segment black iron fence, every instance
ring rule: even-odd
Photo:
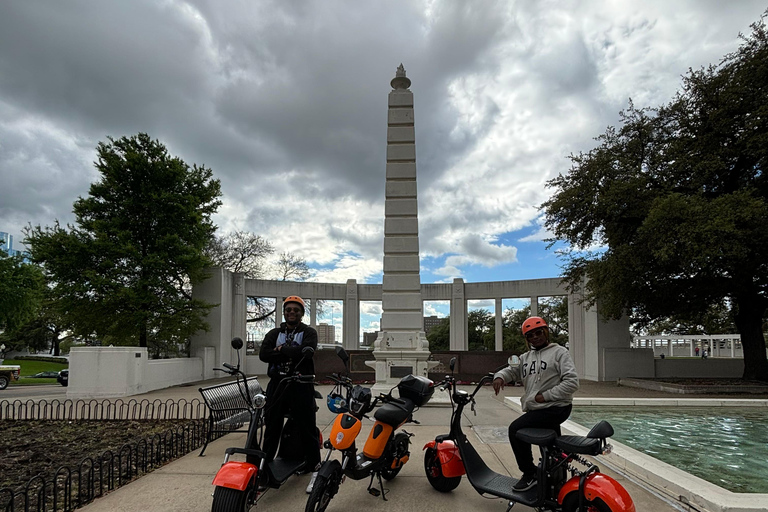
[[[151,401],[146,399],[140,400],[131,399],[127,401],[119,399],[85,400],[67,400],[54,400],[50,401],[42,400],[37,401],[29,400],[25,401],[17,400],[12,401],[4,400],[0,401],[0,420],[162,420],[205,419],[209,413],[205,404],[201,399],[188,400],[183,399],[175,400],[170,399],[163,401],[158,399]]]
[[[88,457],[79,462],[59,467],[52,476],[36,475],[23,486],[0,489],[0,511],[68,512],[74,510],[146,473],[151,471],[202,446],[206,439],[207,415],[206,405],[198,400],[161,401],[135,400],[69,401],[59,402],[16,402],[0,401],[0,420],[179,420],[180,424],[161,433],[152,435],[135,443],[125,444],[115,451],[109,450],[96,457]]]

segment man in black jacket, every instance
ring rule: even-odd
[[[285,414],[290,411],[294,421],[299,428],[301,447],[306,459],[305,471],[313,471],[320,462],[320,449],[316,430],[316,414],[314,398],[314,386],[310,384],[298,383],[289,384],[279,396],[275,395],[279,384],[285,376],[297,371],[303,375],[314,375],[313,353],[306,354],[302,352],[305,346],[317,350],[317,331],[301,322],[305,309],[304,299],[297,296],[288,296],[283,303],[283,313],[285,321],[279,327],[268,331],[262,343],[259,355],[260,359],[268,364],[268,374],[270,381],[267,387],[267,397],[263,449],[269,461],[273,460],[277,452]]]

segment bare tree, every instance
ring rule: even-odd
[[[264,278],[265,270],[268,266],[266,262],[267,258],[275,252],[271,243],[259,235],[244,231],[234,231],[222,237],[215,236],[210,242],[206,250],[206,255],[212,260],[215,265],[237,273],[243,273],[246,278],[259,279]]]

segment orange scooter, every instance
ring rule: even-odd
[[[305,512],[324,512],[346,476],[356,481],[371,477],[367,491],[374,496],[381,496],[386,501],[382,478],[392,481],[409,458],[410,433],[403,430],[397,432],[406,422],[419,423],[412,417],[414,410],[428,402],[434,391],[434,383],[425,377],[409,375],[404,378],[386,394],[381,394],[373,400],[370,388],[352,384],[348,377],[334,375],[329,377],[336,383],[339,390],[346,390],[346,400],[340,392],[330,394],[328,404],[332,411],[339,412],[332,426],[330,435],[323,445],[328,451],[324,462],[319,470],[305,508]],[[355,442],[362,428],[362,420],[380,403],[384,404],[374,414],[375,421],[361,453],[358,454]],[[337,347],[337,353],[347,366],[348,357],[343,349]],[[341,450],[341,462],[329,459],[334,450]],[[400,398],[393,397],[392,392],[397,387]],[[374,487],[374,478],[378,479],[378,488]]]
[[[441,492],[450,492],[459,485],[462,475],[466,475],[471,485],[482,495],[495,496],[508,500],[508,512],[517,502],[536,509],[557,512],[635,512],[635,506],[627,491],[614,479],[599,472],[599,468],[581,455],[597,455],[610,452],[611,446],[606,441],[614,432],[609,422],[602,421],[593,427],[586,437],[576,436],[557,436],[554,430],[531,428],[522,429],[517,432],[518,439],[540,447],[541,459],[537,473],[538,485],[526,491],[516,491],[512,488],[517,482],[515,478],[499,474],[489,469],[462,431],[461,420],[464,408],[469,404],[474,412],[474,397],[484,384],[492,382],[493,373],[482,378],[472,393],[457,389],[453,375],[449,375],[437,385],[448,389],[453,409],[449,433],[438,436],[424,446],[425,451],[424,464],[427,478],[433,488]],[[452,372],[455,365],[455,358],[449,363]],[[586,469],[579,469],[572,464],[577,463]]]

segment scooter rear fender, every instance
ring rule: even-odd
[[[449,478],[464,475],[466,471],[458,449],[452,440],[446,440],[439,443],[435,441],[431,441],[426,444],[423,449],[432,448],[437,444],[437,452],[441,465],[443,476]]]
[[[590,501],[598,498],[607,504],[611,511],[620,512],[635,512],[635,506],[628,492],[616,481],[610,477],[602,473],[592,473],[587,476],[584,488],[585,498]],[[565,498],[569,493],[574,492],[578,493],[580,476],[574,476],[563,485],[558,494],[558,503],[562,505]]]
[[[231,461],[226,463],[220,468],[213,481],[213,486],[224,487],[244,491],[248,485],[256,476],[258,472],[258,468],[254,465],[249,463],[236,461]]]

